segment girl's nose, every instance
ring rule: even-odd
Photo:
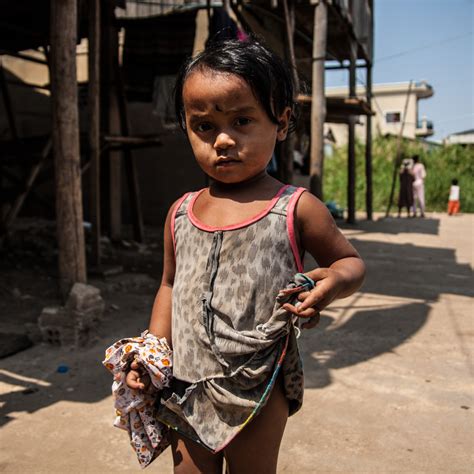
[[[235,141],[228,133],[222,132],[217,135],[217,136],[214,143],[214,149],[218,150],[219,149],[227,149],[232,147],[235,146]]]

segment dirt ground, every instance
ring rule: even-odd
[[[351,297],[337,302],[326,311],[318,328],[304,332],[300,340],[305,367],[306,389],[303,409],[289,420],[282,446],[278,472],[286,473],[473,473],[474,433],[473,344],[473,214],[450,218],[441,214],[430,214],[424,219],[380,219],[374,222],[361,222],[356,226],[343,225],[343,231],[358,249],[368,264],[368,279],[362,290]],[[91,282],[101,288],[108,307],[94,343],[79,352],[40,344],[0,360],[0,473],[103,473],[140,471],[125,432],[112,427],[114,415],[110,393],[111,377],[100,363],[105,348],[121,336],[136,335],[146,327],[153,297],[159,277],[161,236],[150,233],[146,247],[126,242],[116,247],[103,242],[108,264],[123,262],[124,272],[105,279],[94,277]],[[45,305],[57,303],[54,256],[48,243],[55,236],[46,223],[40,230],[26,222],[7,252],[3,255],[0,282],[0,333],[25,333],[25,323],[34,322]],[[148,472],[172,473],[169,449],[148,468]],[[66,367],[66,372],[57,371],[59,366]]]

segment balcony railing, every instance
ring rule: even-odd
[[[419,129],[423,129],[425,128],[429,130],[433,130],[433,122],[430,120],[419,120],[418,119],[416,128]]]
[[[433,123],[431,120],[423,119],[417,121],[416,130],[416,135],[420,137],[424,137],[429,136],[434,134],[434,128]]]

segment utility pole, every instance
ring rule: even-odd
[[[399,167],[401,163],[401,155],[403,143],[403,133],[406,121],[408,107],[410,99],[411,92],[413,84],[413,80],[410,80],[405,103],[403,114],[402,121],[397,141],[396,156],[395,156],[393,173],[392,180],[391,190],[385,216],[386,218],[390,216],[390,210],[393,203],[395,189],[397,177],[399,171]]]

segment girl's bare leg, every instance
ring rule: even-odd
[[[223,456],[221,453],[213,454],[201,446],[185,437],[180,435],[172,430],[171,437],[171,444],[175,474],[196,474],[200,473],[207,474],[222,474],[223,464]]]
[[[276,474],[278,455],[281,442],[289,413],[288,401],[285,397],[281,377],[279,377],[267,403],[259,414],[230,444],[224,451],[227,467],[227,473],[232,474],[246,474],[250,473],[267,474]]]

